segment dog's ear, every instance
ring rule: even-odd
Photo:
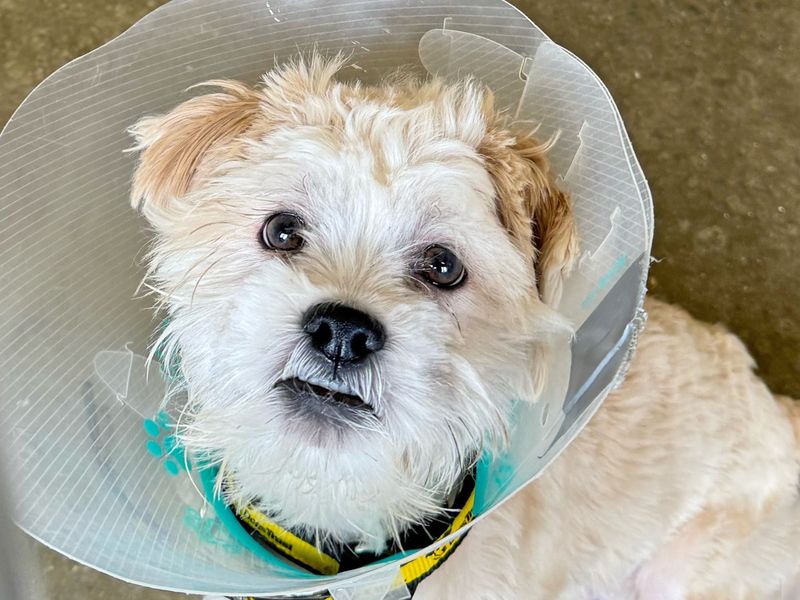
[[[203,95],[184,102],[165,115],[141,118],[130,130],[137,143],[134,149],[140,151],[140,160],[133,179],[131,202],[134,208],[139,209],[154,225],[170,217],[172,211],[171,203],[192,189],[195,184],[210,172],[206,159],[213,153],[226,147],[249,128],[258,114],[259,96],[255,90],[243,84],[231,81],[215,81],[208,84],[221,88],[220,92]]]
[[[534,262],[537,288],[541,299],[552,308],[559,303],[563,289],[563,283],[572,267],[578,251],[578,239],[570,199],[555,183],[545,157],[547,146],[539,143],[531,136],[516,137],[502,129],[488,132],[479,149],[495,187],[498,218],[518,247]]]

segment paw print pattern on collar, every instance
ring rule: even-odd
[[[164,468],[170,476],[176,476],[183,470],[191,471],[192,466],[183,448],[179,443],[175,435],[175,425],[169,415],[165,411],[161,411],[152,419],[145,419],[143,425],[148,437],[146,444],[146,448],[149,454],[161,461]]]

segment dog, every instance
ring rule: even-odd
[[[256,506],[284,528],[321,544],[344,544],[377,556],[397,543],[410,528],[440,517],[483,448],[502,449],[509,429],[509,398],[535,403],[547,376],[542,358],[571,325],[555,310],[579,248],[570,198],[559,187],[547,161],[548,144],[514,131],[494,106],[491,93],[474,80],[452,83],[397,74],[377,86],[335,80],[344,61],[313,56],[276,67],[255,87],[232,81],[209,82],[218,90],[185,101],[166,115],[145,117],[131,128],[140,156],[132,187],[132,202],[154,230],[146,284],[170,317],[157,342],[167,356],[179,356],[188,399],[179,435],[190,453],[220,467],[219,491],[230,504]],[[699,323],[682,310],[648,298],[649,320],[626,378],[572,444],[542,476],[477,524],[447,561],[416,588],[416,599],[696,600],[794,597],[800,563],[800,409],[791,399],[774,396],[753,372],[754,364],[743,345],[723,328]]]

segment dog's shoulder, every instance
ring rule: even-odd
[[[696,380],[700,377],[718,377],[725,380],[735,377],[750,377],[755,366],[755,362],[742,341],[721,324],[711,324],[696,319],[683,308],[648,296],[644,306],[648,316],[644,332],[640,340],[631,375],[635,377],[640,375],[649,378],[662,376],[674,381],[683,379]]]
[[[763,480],[765,470],[758,466],[767,462],[786,465],[778,479],[791,483],[797,476],[790,457],[797,452],[797,444],[787,412],[755,371],[755,362],[741,340],[721,325],[702,323],[682,308],[649,298],[645,305],[648,321],[623,384],[611,394],[587,429],[589,436],[602,440],[626,440],[624,446],[650,468],[658,464],[664,467],[671,463],[676,472],[680,472],[685,485],[694,478],[698,490],[705,488],[709,497],[752,493],[758,497],[774,486],[774,482]]]

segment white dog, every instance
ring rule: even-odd
[[[376,88],[333,81],[341,62],[312,58],[271,71],[256,89],[231,81],[213,82],[221,91],[187,100],[167,115],[142,119],[133,129],[141,154],[132,199],[156,231],[150,259],[150,284],[171,316],[160,343],[179,356],[189,395],[183,440],[190,451],[220,465],[227,500],[265,512],[283,527],[323,547],[343,545],[376,555],[395,545],[412,526],[442,515],[482,448],[503,446],[511,397],[535,401],[544,377],[541,358],[552,335],[569,327],[553,309],[578,248],[569,199],[556,188],[545,159],[546,148],[528,136],[515,136],[493,108],[491,95],[474,81],[455,85],[398,77]],[[649,301],[650,322],[624,386],[611,395],[583,433],[541,478],[476,526],[445,564],[418,587],[415,599],[720,599],[785,597],[800,567],[800,411],[789,399],[776,399],[752,373],[752,361],[738,340],[719,328],[701,325],[676,308]]]

